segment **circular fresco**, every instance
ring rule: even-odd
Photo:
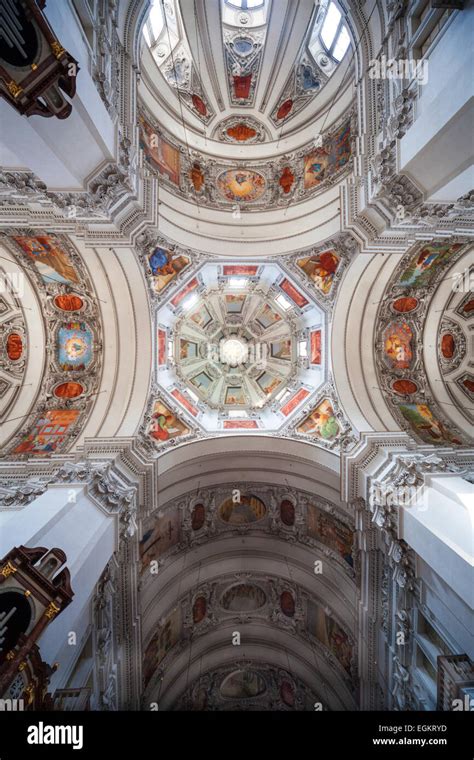
[[[259,172],[241,169],[237,170],[227,170],[220,174],[217,179],[217,188],[222,197],[231,202],[252,202],[257,200],[262,197],[266,189],[266,180]]]

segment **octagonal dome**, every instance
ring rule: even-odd
[[[298,410],[326,381],[326,367],[320,350],[325,335],[326,315],[320,305],[296,283],[280,264],[205,263],[184,281],[179,291],[160,303],[156,313],[158,342],[156,376],[161,403],[179,409],[180,418],[193,426],[197,424],[206,432],[237,431],[274,432],[281,430]]]

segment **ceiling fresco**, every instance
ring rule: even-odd
[[[224,0],[219,1],[220,28],[215,30],[221,38],[222,48],[219,52],[206,49],[213,42],[199,31],[201,38],[191,51],[184,27],[179,2],[170,0],[162,6],[159,0],[154,0],[149,17],[144,28],[144,40],[151,53],[154,63],[167,85],[176,91],[181,103],[206,126],[214,121],[216,113],[203,86],[203,81],[213,82],[208,95],[213,91],[219,110],[229,112],[242,111],[231,128],[234,133],[230,136],[227,129],[213,128],[212,139],[224,141],[245,141],[245,133],[251,143],[271,139],[270,128],[279,129],[298,114],[322,92],[351,48],[349,31],[336,5],[329,0],[322,0],[309,17],[302,41],[300,36],[296,44],[296,57],[294,47],[288,50],[285,82],[280,91],[275,89],[275,79],[262,71],[267,57],[266,43],[277,2],[265,2],[258,5],[240,8]],[[251,110],[260,113],[268,126],[258,128],[258,138],[244,113]],[[221,92],[215,72],[217,54],[222,63],[225,80],[225,92]],[[154,87],[163,88],[151,69],[148,73]],[[291,20],[291,13],[286,8],[287,18]]]
[[[140,132],[140,143],[147,169],[159,177],[164,186],[176,195],[210,207],[235,209],[236,205],[246,212],[275,208],[289,202],[301,202],[326,189],[342,179],[351,168],[353,147],[352,117],[346,116],[325,132],[320,140],[313,140],[300,149],[271,160],[259,161],[225,161],[188,148],[162,129],[143,107],[139,118]],[[248,120],[235,119],[219,127],[219,131],[224,130],[226,142],[243,143],[257,141],[263,130]],[[249,135],[247,140],[240,141],[238,137]]]
[[[24,371],[27,360],[44,365],[41,387],[30,392],[34,405],[21,427],[4,450],[4,455],[19,459],[31,456],[47,456],[68,450],[79,434],[92,407],[100,379],[102,367],[102,355],[101,322],[96,300],[81,258],[66,236],[16,229],[14,234],[3,234],[2,241],[17,260],[36,291],[42,310],[42,316],[50,337],[44,355],[39,355],[29,343],[24,324],[16,319],[11,323],[5,310],[6,319],[0,326],[3,339],[1,349],[5,351],[7,368],[15,376]],[[0,321],[1,319],[3,298],[0,302]]]
[[[380,306],[375,350],[380,359],[378,366],[380,383],[390,407],[401,427],[421,443],[442,446],[465,446],[472,442],[469,432],[474,418],[472,411],[472,363],[469,358],[469,331],[472,326],[472,294],[461,287],[458,292],[450,293],[450,298],[444,309],[438,332],[437,346],[433,348],[434,360],[440,367],[444,383],[453,403],[466,418],[466,424],[460,428],[452,423],[449,407],[439,402],[436,389],[425,364],[425,357],[428,347],[424,338],[427,314],[431,301],[447,270],[463,257],[467,246],[459,242],[444,241],[431,243],[420,243],[407,253],[397,268]]]
[[[254,625],[269,625],[303,639],[329,663],[335,674],[353,692],[356,685],[356,649],[353,635],[337,610],[346,609],[349,603],[340,588],[335,594],[330,608],[319,596],[294,582],[291,577],[242,570],[238,572],[225,572],[196,583],[169,606],[160,606],[159,595],[154,601],[152,615],[159,618],[157,625],[146,623],[143,677],[147,700],[159,686],[161,676],[191,639],[195,641],[220,627]],[[141,575],[144,590],[150,583],[149,563],[156,562],[160,569],[170,566],[170,558],[191,547],[232,535],[259,536],[261,540],[279,538],[292,543],[296,540],[338,567],[348,579],[356,579],[354,527],[349,518],[324,500],[310,494],[281,487],[235,483],[227,487],[207,488],[174,501],[144,521],[140,543]],[[221,679],[222,688],[212,691],[221,699],[240,700],[261,698],[268,687],[267,679],[260,680],[252,673],[247,677],[236,663],[225,672],[235,676],[228,681]],[[238,504],[232,497],[236,487],[241,498]],[[232,519],[232,510],[238,518]]]

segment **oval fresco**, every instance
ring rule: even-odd
[[[286,617],[293,617],[295,613],[295,603],[294,599],[292,595],[289,591],[283,591],[280,597],[280,606],[281,610]]]
[[[83,307],[84,303],[83,299],[77,295],[73,294],[61,294],[54,297],[54,302],[57,307],[63,311],[71,312],[72,311],[78,311]]]
[[[253,202],[260,198],[264,193],[266,189],[266,181],[262,174],[254,171],[242,169],[234,170],[226,170],[217,177],[217,188],[222,197],[231,202]]]
[[[290,113],[293,107],[293,99],[288,99],[282,103],[277,112],[276,116],[277,120],[285,119]]]
[[[258,672],[251,670],[236,670],[225,678],[221,684],[220,691],[222,697],[230,699],[249,699],[254,698],[262,694],[266,691],[266,685],[264,679]]]
[[[82,395],[84,391],[84,387],[81,383],[75,382],[65,382],[55,387],[54,391],[54,395],[59,398],[69,399],[73,399],[77,398]]]
[[[194,106],[194,107],[202,116],[206,116],[207,114],[207,109],[206,105],[203,100],[199,95],[193,93],[192,98],[192,102]]]
[[[203,504],[198,504],[194,506],[192,511],[191,522],[191,526],[194,531],[196,531],[202,528],[204,524],[205,520],[205,508]]]
[[[283,702],[289,707],[293,707],[295,703],[295,692],[293,686],[287,681],[282,681],[280,688],[280,695]]]
[[[194,624],[198,624],[206,617],[207,609],[207,602],[205,596],[200,596],[195,599],[192,610]]]
[[[407,313],[413,311],[418,305],[418,300],[413,297],[402,297],[394,301],[392,305],[394,310],[400,313]]]
[[[254,611],[264,606],[266,602],[266,593],[259,587],[252,584],[239,584],[231,587],[224,592],[221,598],[221,605],[225,610],[230,611],[241,612]]]
[[[21,336],[17,333],[9,333],[6,343],[6,350],[8,358],[12,361],[16,361],[20,359],[22,355],[23,351],[23,342]]]
[[[455,351],[455,341],[453,335],[449,333],[445,333],[442,337],[441,342],[441,350],[443,357],[447,359],[451,359],[454,355]]]
[[[280,505],[280,515],[282,523],[287,526],[293,526],[295,522],[295,508],[291,501],[287,500],[283,500]]]
[[[219,516],[225,522],[232,525],[239,525],[252,523],[260,520],[266,515],[266,508],[264,503],[257,497],[250,495],[245,495],[241,494],[239,502],[234,502],[231,496],[223,502],[219,509]]]
[[[400,395],[410,395],[416,392],[418,388],[417,384],[410,380],[406,379],[400,379],[393,382],[392,387],[394,391]]]

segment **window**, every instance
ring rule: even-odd
[[[330,2],[321,30],[320,35],[321,40],[327,52],[336,62],[340,62],[344,56],[350,44],[350,38],[347,29],[342,20],[342,15],[334,2]]]
[[[264,0],[226,0],[227,4],[236,8],[244,10],[250,10],[258,8],[264,5]]]

